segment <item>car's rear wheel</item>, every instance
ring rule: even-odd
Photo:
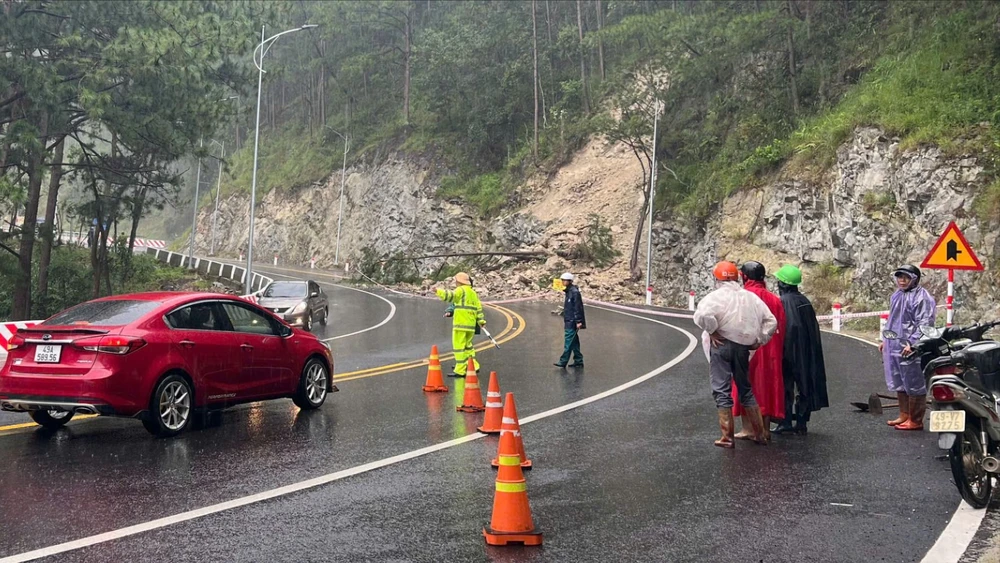
[[[60,428],[69,422],[73,417],[74,413],[66,411],[58,411],[50,410],[48,411],[34,411],[30,412],[31,418],[39,425],[45,428],[52,429]]]
[[[293,401],[297,406],[303,409],[310,410],[320,408],[325,401],[329,391],[329,375],[325,364],[317,358],[313,358],[308,361],[303,369],[299,386]]]
[[[148,416],[142,420],[145,427],[150,433],[158,436],[167,437],[174,436],[185,430],[191,422],[193,415],[193,395],[191,387],[186,379],[177,374],[172,374],[163,378],[157,386],[151,398]]]
[[[322,315],[320,319],[320,324],[323,326],[327,326],[328,322],[328,308],[324,308]]]

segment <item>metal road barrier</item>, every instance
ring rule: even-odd
[[[195,257],[189,262],[188,255],[160,249],[147,248],[147,254],[152,256],[159,261],[177,267],[183,267],[195,270],[204,275],[213,276],[237,282],[246,285],[246,269],[232,264],[228,264],[212,260]],[[254,301],[252,294],[262,289],[275,280],[255,272],[253,276],[250,293],[241,297]]]

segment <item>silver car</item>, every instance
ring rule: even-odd
[[[258,304],[271,311],[291,325],[310,331],[315,320],[321,325],[325,326],[328,321],[329,309],[328,298],[315,281],[276,281],[271,283],[258,293]]]

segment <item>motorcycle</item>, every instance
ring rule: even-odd
[[[906,357],[920,354],[924,377],[928,380],[928,393],[931,397],[928,431],[939,434],[938,447],[947,451],[954,480],[963,499],[975,508],[985,508],[990,502],[993,486],[993,476],[1000,473],[1000,461],[998,451],[1000,442],[1000,342],[985,339],[986,332],[1000,325],[1000,320],[988,323],[946,328],[920,327],[922,337]],[[893,332],[885,331],[882,336],[887,339],[899,338]]]

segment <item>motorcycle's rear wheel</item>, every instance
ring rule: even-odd
[[[954,481],[963,499],[973,507],[979,509],[984,508],[989,504],[992,493],[992,475],[982,468],[983,450],[979,434],[979,421],[975,419],[969,419],[964,433],[958,437],[951,449],[949,456]]]

